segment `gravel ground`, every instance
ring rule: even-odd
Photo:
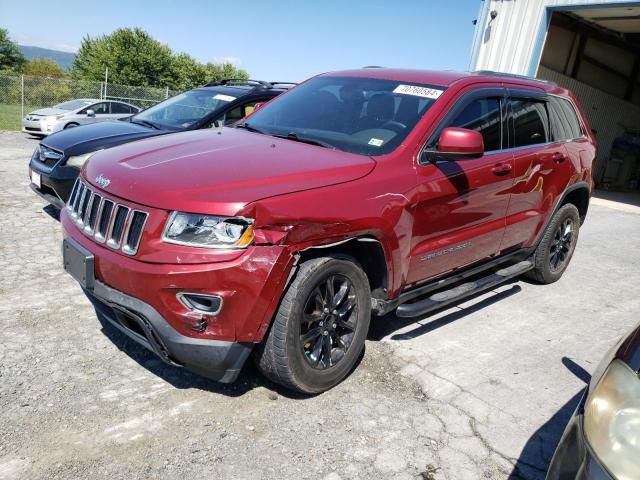
[[[27,188],[27,159],[37,142],[15,132],[0,132],[0,321],[0,478],[7,478],[149,478],[330,479],[540,479],[589,374],[612,343],[636,322],[640,308],[640,215],[632,209],[615,209],[594,200],[571,267],[560,283],[542,287],[518,281],[413,324],[390,316],[374,321],[363,359],[353,374],[332,391],[313,397],[295,396],[268,383],[249,364],[236,384],[225,387],[164,364],[117,332],[102,331],[94,312],[74,281],[60,269],[60,227],[54,213]]]

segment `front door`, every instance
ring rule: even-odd
[[[415,210],[411,258],[407,284],[415,283],[473,263],[496,254],[499,250],[505,228],[505,218],[513,179],[512,172],[512,153],[504,150],[507,144],[505,120],[506,116],[506,97],[503,89],[492,88],[476,91],[463,97],[450,111],[435,131],[435,138],[444,127],[458,127],[476,130],[483,134],[485,153],[479,158],[450,161],[423,161],[417,172],[419,188]]]
[[[100,122],[108,118],[110,114],[109,102],[101,102],[91,105],[80,111],[74,119],[74,121],[82,125]],[[87,116],[87,111],[92,110],[96,116]]]

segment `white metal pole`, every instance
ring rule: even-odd
[[[104,92],[104,99],[108,98],[107,97],[107,93],[108,77],[108,67],[106,67],[105,69],[105,73]]]
[[[21,121],[24,117],[24,75],[21,75]]]
[[[166,100],[169,96],[169,88],[167,85],[166,90],[165,98]]]

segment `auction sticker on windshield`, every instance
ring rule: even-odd
[[[237,98],[229,95],[221,94],[216,94],[213,98],[216,100],[222,100],[220,101],[230,102],[236,99]]]
[[[430,99],[437,99],[444,92],[441,90],[430,88],[411,85],[404,85],[400,84],[392,91],[395,93],[417,96]]]

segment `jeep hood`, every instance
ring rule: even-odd
[[[162,209],[225,215],[234,215],[247,204],[264,198],[351,181],[367,175],[376,165],[371,157],[353,154],[232,128],[224,128],[185,132],[138,141],[96,153],[85,165],[82,175],[95,187],[103,189],[95,180],[101,176],[109,180],[106,192],[140,204]]]
[[[159,135],[170,131],[160,131],[126,121],[115,120],[85,125],[74,128],[64,129],[49,136],[41,142],[53,149],[73,155],[78,155],[142,138]]]

